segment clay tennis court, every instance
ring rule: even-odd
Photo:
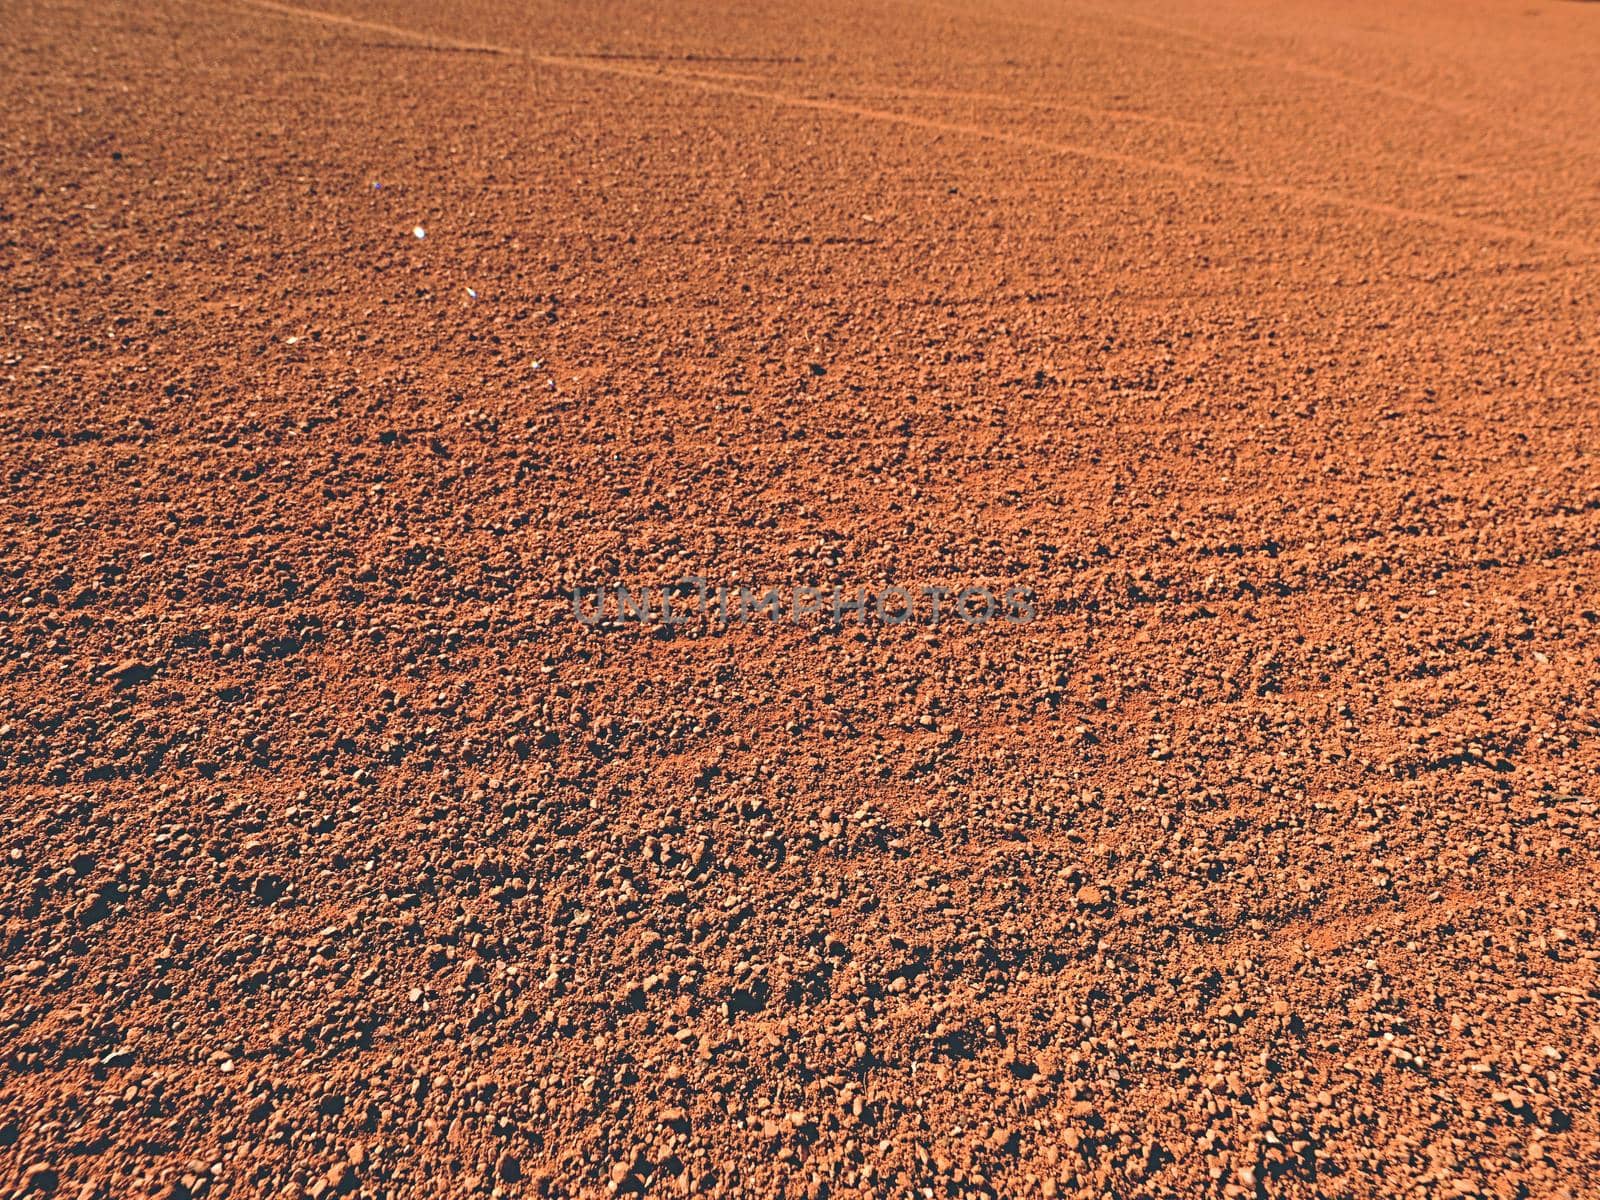
[[[552,1196],[861,1197],[1585,1197],[1600,1191],[1600,891],[1593,876],[1600,825],[1600,5],[1553,0],[818,0],[802,5],[676,0],[306,0],[9,0],[0,10],[0,909],[0,1195],[83,1198]]]

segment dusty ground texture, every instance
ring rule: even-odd
[[[823,0],[796,6],[691,0],[237,3],[12,0],[0,9],[0,919],[0,1195],[410,1197],[449,1195],[1587,1197],[1600,1190],[1600,941],[1596,917],[1600,240],[1600,6],[1549,1]],[[563,589],[619,579],[658,586],[686,573],[754,585],[1029,584],[1040,598],[1032,625],[581,625]]]

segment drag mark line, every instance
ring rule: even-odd
[[[464,51],[510,57],[521,57],[521,53],[513,49],[492,44],[476,43],[445,37],[440,37],[379,22],[299,7],[270,0],[238,0],[241,4],[295,18],[325,24],[384,34],[413,44],[430,48]]]
[[[1600,255],[1600,246],[1464,217],[1348,196],[1344,194],[1077,143],[1060,142],[1012,132],[838,101],[715,81],[701,76],[662,70],[649,70],[585,56],[556,55],[433,36],[381,23],[308,9],[271,0],[238,0],[242,4],[310,21],[378,32],[423,44],[482,51],[559,69],[584,71],[746,98],[781,106],[972,138],[1101,163],[1139,172],[1160,174],[1192,183],[1234,188],[1311,205],[1361,213],[1487,237],[1522,242],[1585,255]]]

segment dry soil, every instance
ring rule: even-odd
[[[8,1],[0,7],[0,1056],[0,1191],[89,1198],[555,1196],[1586,1197],[1600,1191],[1600,935],[1597,931],[1600,195],[1600,6],[1547,0],[810,0],[805,5],[705,0]],[[658,589],[687,574],[730,588],[1032,587],[1032,623],[785,619],[580,622],[568,592],[609,582]]]

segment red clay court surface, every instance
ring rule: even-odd
[[[1600,1191],[1600,947],[1595,876],[1600,668],[1600,5],[1551,1],[990,0],[270,2],[10,0],[0,8],[0,917],[0,1193],[90,1198],[554,1196],[893,1197],[1589,1197]],[[570,591],[612,582],[658,590],[687,575],[730,589],[1033,588],[1033,622],[939,620],[580,621]]]

